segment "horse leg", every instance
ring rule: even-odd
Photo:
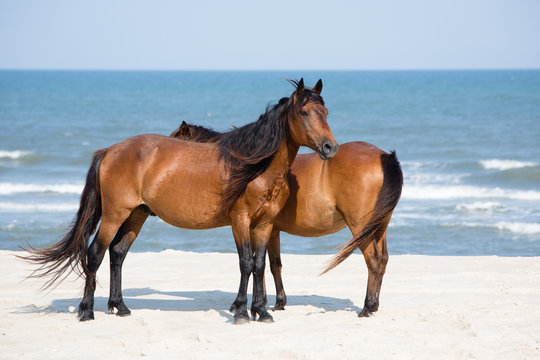
[[[264,299],[264,305],[266,306],[268,302],[267,300],[267,296],[266,287],[265,277],[263,275],[263,287],[264,295],[263,293]],[[253,293],[257,292],[256,291],[256,284],[257,283],[253,282]],[[253,277],[255,277],[255,272],[252,273]]]
[[[239,257],[239,264],[241,275],[240,284],[237,296],[230,309],[230,311],[234,313],[234,320],[235,324],[241,324],[249,322],[249,316],[247,310],[247,289],[250,275],[254,270],[254,262],[253,253],[251,249],[249,237],[250,234],[248,221],[244,221],[240,223],[234,222],[232,224],[232,228]]]
[[[360,317],[369,317],[374,312],[378,310],[379,304],[379,298],[382,281],[388,260],[388,255],[386,243],[386,229],[381,233],[375,233],[375,238],[371,241],[362,249],[368,270],[368,281],[366,295],[363,308],[358,315]]]
[[[285,310],[285,307],[287,300],[282,280],[281,274],[282,270],[282,266],[280,254],[280,231],[274,228],[271,233],[268,245],[268,252],[270,264],[270,268],[274,279],[276,290],[276,303],[273,310]]]
[[[267,311],[265,307],[265,300],[264,277],[266,253],[268,240],[273,226],[270,224],[260,226],[256,227],[253,231],[254,249],[255,249],[254,256],[254,288],[251,312],[254,319],[259,315],[259,321],[264,322],[273,322],[272,316]]]
[[[134,210],[126,221],[122,225],[109,247],[110,263],[110,292],[108,304],[108,311],[113,312],[117,309],[116,316],[126,316],[132,313],[123,301],[121,281],[122,277],[122,268],[123,262],[128,252],[130,247],[135,240],[143,225],[149,215],[141,206]]]
[[[264,299],[264,305],[266,306],[268,301],[267,300],[266,285],[264,275],[263,277],[263,281]],[[253,293],[257,292],[256,291],[256,284],[257,283],[253,282]],[[254,271],[252,275],[255,276],[255,272]]]
[[[88,249],[87,256],[87,263],[88,269],[92,275],[86,277],[85,289],[83,299],[79,305],[78,314],[80,321],[85,321],[94,319],[94,314],[93,310],[94,302],[94,295],[96,283],[96,273],[103,259],[106,250],[123,222],[128,216],[129,216],[129,212],[127,215],[123,213],[124,217],[118,216],[113,219],[104,216],[101,221],[101,224],[94,239]]]

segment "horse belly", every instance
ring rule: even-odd
[[[228,225],[228,221],[222,216],[218,215],[218,207],[214,205],[214,200],[200,193],[182,194],[178,192],[175,196],[171,196],[164,202],[158,204],[156,200],[152,201],[148,205],[153,212],[164,221],[171,225],[182,228],[191,229],[208,229]]]
[[[286,206],[278,216],[275,221],[276,226],[281,230],[293,235],[309,237],[315,237],[332,234],[344,228],[346,224],[341,214],[331,202],[320,201],[322,202],[298,203],[295,209]]]
[[[218,213],[221,198],[222,186],[223,181],[221,167],[216,161],[209,161],[202,156],[198,157],[190,156],[189,153],[178,157],[174,161],[162,167],[152,175],[148,176],[143,187],[145,190],[142,195],[143,202],[159,217],[166,222],[174,226],[189,229],[208,229],[228,225],[230,221],[223,215]]]

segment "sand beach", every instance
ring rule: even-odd
[[[287,310],[271,312],[276,322],[270,324],[254,322],[236,326],[228,309],[235,297],[239,279],[238,260],[235,254],[187,252],[168,250],[162,252],[130,253],[125,261],[123,284],[125,302],[132,311],[132,316],[121,318],[107,312],[109,273],[107,256],[98,272],[98,286],[96,291],[95,320],[82,323],[77,320],[76,310],[82,294],[83,281],[72,276],[50,292],[37,292],[43,282],[35,279],[25,280],[32,267],[14,257],[18,252],[0,250],[0,354],[2,359],[130,359],[134,358],[223,359],[363,359],[540,359],[540,257],[449,257],[401,255],[391,256],[383,283],[380,310],[371,318],[358,318],[356,314],[362,306],[366,288],[367,272],[362,255],[355,254],[340,266],[322,277],[318,275],[330,256],[324,255],[283,255],[283,276],[288,297]],[[270,271],[266,275],[270,309],[276,298]]]

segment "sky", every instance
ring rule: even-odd
[[[368,1],[314,0],[310,1],[278,0],[267,1],[231,0],[212,1],[206,0],[175,1],[165,0],[0,0],[0,69],[78,69],[143,70],[380,70],[459,69],[505,69],[540,68],[540,0],[378,0]]]

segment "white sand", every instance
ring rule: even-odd
[[[13,256],[16,252],[0,251],[0,359],[127,359],[142,357],[156,359],[473,359],[540,359],[540,258],[391,256],[384,281],[379,312],[371,318],[358,318],[355,313],[363,306],[367,272],[362,256],[356,254],[324,277],[317,276],[329,256],[283,255],[284,280],[289,302],[285,311],[273,312],[275,324],[252,323],[235,327],[228,309],[235,297],[239,281],[238,261],[236,254],[201,254],[173,251],[158,253],[129,253],[124,266],[123,290],[126,303],[133,311],[130,317],[122,318],[106,313],[109,280],[108,257],[98,273],[99,285],[96,293],[95,320],[83,323],[77,322],[76,311],[82,292],[83,280],[77,279],[67,280],[49,294],[36,292],[43,282],[38,280],[23,280],[31,268]],[[273,282],[268,271],[269,308],[275,301]]]

